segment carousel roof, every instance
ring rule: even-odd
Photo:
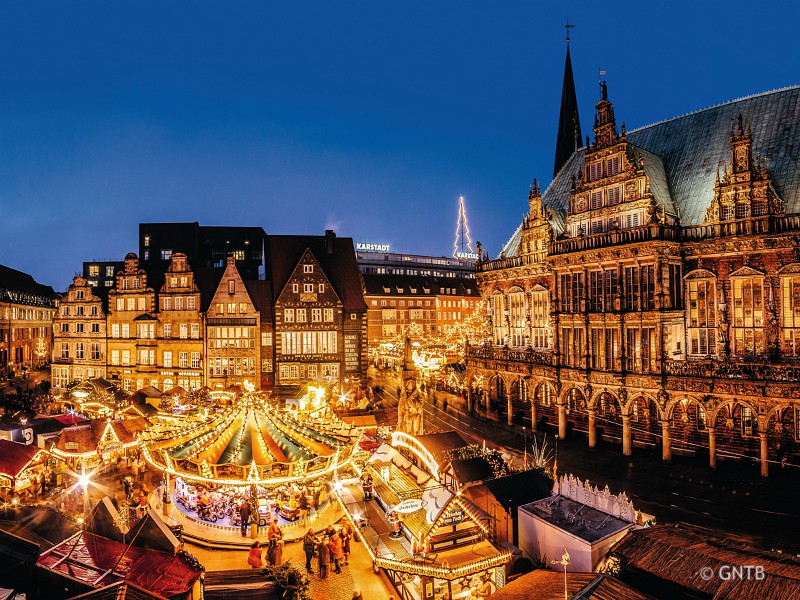
[[[147,445],[149,451],[155,455],[167,454],[173,461],[189,461],[199,464],[249,466],[254,463],[260,467],[276,463],[304,462],[332,456],[343,446],[352,446],[347,428],[336,429],[330,421],[300,420],[295,412],[279,409],[258,395],[246,393],[231,408],[177,434],[171,432],[163,440],[156,434]]]

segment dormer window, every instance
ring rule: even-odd
[[[590,181],[596,181],[602,177],[602,163],[600,162],[589,164],[587,171],[587,179]]]

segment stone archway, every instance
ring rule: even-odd
[[[540,429],[544,430],[548,424],[557,424],[556,393],[555,388],[551,382],[547,381],[543,381],[537,387],[532,400],[533,404],[531,414],[536,416],[536,423],[532,424],[535,429]]]
[[[531,406],[527,382],[523,377],[512,381],[509,398],[510,410],[509,414],[514,416],[508,420],[518,425],[525,425],[530,422],[531,416]]]

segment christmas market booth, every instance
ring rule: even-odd
[[[203,419],[187,421],[177,432],[172,422],[165,422],[142,436],[140,444],[144,459],[165,475],[168,491],[164,500],[190,519],[217,528],[238,528],[241,524],[239,509],[246,497],[251,507],[248,521],[264,527],[272,518],[278,518],[280,527],[298,524],[305,518],[318,518],[329,505],[330,480],[337,471],[350,465],[360,430],[343,423],[334,415],[326,416],[293,408],[292,410],[249,387],[228,407]]]
[[[62,403],[65,407],[75,413],[91,418],[116,417],[119,410],[129,405],[129,394],[102,378],[95,378],[83,380],[69,387],[62,396]]]
[[[117,591],[116,585],[123,581],[143,589],[156,597],[174,600],[200,600],[202,596],[202,576],[204,569],[195,558],[183,550],[183,545],[174,535],[155,511],[150,510],[130,528],[106,496],[95,507],[82,530],[61,543],[41,554],[37,562],[40,598],[64,599],[80,594],[103,590]],[[109,593],[106,597],[120,597]]]
[[[93,419],[86,423],[63,429],[59,438],[52,449],[52,453],[75,469],[86,468],[128,457],[129,453],[137,450],[138,436],[154,425],[146,418],[116,419],[104,418],[102,419]]]
[[[441,472],[446,465],[440,464],[431,448],[437,445],[436,436],[443,436],[445,442],[450,442],[450,433],[432,434],[416,437],[397,430],[368,459],[359,480],[341,481],[335,488],[347,516],[362,537],[376,569],[384,568],[401,597],[406,600],[450,600],[488,593],[504,585],[506,565],[512,558],[510,551],[498,549],[489,540],[490,517],[443,481]]]
[[[0,438],[0,496],[5,500],[10,500],[31,494],[47,465],[47,458],[49,454],[46,450],[32,445],[25,445],[6,440]]]

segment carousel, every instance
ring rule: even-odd
[[[244,392],[221,412],[211,414],[200,420],[188,420],[183,427],[176,429],[174,423],[155,428],[140,437],[140,446],[145,460],[165,475],[166,489],[171,491],[163,498],[191,519],[220,527],[239,527],[241,523],[240,507],[246,498],[251,506],[248,520],[263,527],[276,517],[280,526],[290,525],[322,510],[328,502],[331,479],[338,470],[349,466],[360,431],[341,422],[331,412],[321,410],[314,400],[315,394],[301,402],[284,403],[246,386]],[[174,491],[169,484],[170,479],[175,480]]]

